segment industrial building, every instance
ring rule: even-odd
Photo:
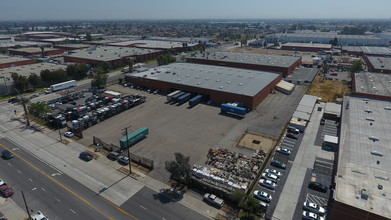
[[[391,74],[374,73],[368,72],[361,73],[355,73],[353,76],[352,83],[353,91],[355,91],[356,95],[381,99],[391,100]]]
[[[317,52],[320,51],[329,51],[332,49],[332,45],[331,44],[327,44],[309,43],[286,43],[281,45],[281,49],[284,50],[303,51]]]
[[[3,95],[11,93],[15,92],[14,91],[14,83],[11,77],[12,73],[16,73],[21,76],[25,76],[27,77],[32,74],[35,74],[39,76],[42,70],[54,70],[61,69],[65,70],[67,66],[49,63],[37,63],[33,64],[20,66],[8,67],[9,68],[0,69],[0,94]]]
[[[0,53],[0,68],[5,68],[14,66],[18,66],[32,64],[33,62],[33,60],[24,58],[1,55]]]
[[[159,67],[138,73],[127,74],[125,79],[133,84],[163,91],[168,93],[177,90],[182,90],[190,92],[194,94],[201,94],[206,99],[218,104],[232,102],[242,102],[245,108],[254,109],[270,93],[281,79],[282,75],[268,72],[240,69],[226,67],[186,63],[175,63]]]
[[[233,67],[245,69],[257,70],[274,72],[281,73],[285,76],[292,74],[292,73],[296,67],[300,66],[302,60],[301,57],[295,56],[288,56],[265,54],[246,53],[226,52],[210,52],[206,53],[199,53],[193,54],[185,59],[187,62],[205,64],[223,66]]]
[[[391,185],[390,181],[391,173],[391,150],[390,146],[391,140],[391,105],[389,101],[345,96],[341,121],[341,131],[337,160],[333,198],[328,216],[328,219],[339,220],[360,220],[364,219],[369,220],[380,220],[391,219]]]
[[[369,71],[373,72],[384,73],[391,73],[391,58],[387,57],[379,57],[369,56],[365,56],[363,57],[367,65]]]
[[[61,49],[65,51],[69,51],[85,49],[90,47],[90,45],[82,44],[62,44],[60,45],[54,45],[54,49],[55,48]]]
[[[391,56],[391,48],[387,47],[379,47],[361,46],[343,46],[342,49],[342,53],[346,53],[350,55],[363,56],[363,55],[370,56]]]
[[[280,42],[283,43],[291,42],[306,43],[316,43],[329,44],[333,39],[337,38],[339,45],[352,45],[385,46],[389,46],[389,41],[385,39],[382,39],[376,36],[368,35],[341,35],[337,33],[323,32],[303,32],[301,33],[280,33],[266,36],[265,38],[268,43]]]
[[[106,62],[111,64],[111,65],[124,63],[128,59],[130,59],[138,62],[142,62],[148,60],[153,59],[160,55],[164,51],[158,50],[149,49],[131,48],[124,47],[102,46],[97,46],[90,48],[81,50],[69,55],[64,56],[64,62],[84,63],[96,65]]]
[[[310,120],[310,117],[314,109],[316,103],[318,99],[318,97],[310,95],[304,95],[296,109],[289,123],[289,125],[294,127],[298,129],[303,133],[305,129]]]
[[[8,52],[13,55],[18,55],[28,57],[40,56],[57,55],[63,54],[65,52],[61,49],[49,48],[43,47],[42,49],[39,47],[28,47],[24,48],[14,49],[9,49]]]
[[[184,51],[186,49],[184,46],[184,42],[174,41],[153,40],[128,40],[130,41],[125,41],[113,43],[110,43],[109,46],[131,47],[133,47],[147,49],[163,50],[166,51],[170,50],[178,52]],[[197,43],[187,43],[187,47],[190,48],[194,48],[199,44]]]

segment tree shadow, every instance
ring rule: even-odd
[[[166,204],[172,202],[177,202],[183,199],[183,194],[184,192],[176,190],[166,189],[161,189],[159,193],[157,193],[153,194],[153,199],[155,200],[159,200],[162,204]]]

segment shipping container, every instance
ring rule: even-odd
[[[231,113],[243,116],[246,114],[246,108],[241,107],[227,104],[221,104],[221,112],[224,113]]]
[[[142,139],[147,135],[149,134],[149,132],[148,128],[144,127],[143,127],[126,136],[122,137],[120,140],[120,147],[122,148],[126,148],[131,146]]]
[[[75,80],[72,80],[68,81],[56,84],[50,86],[50,90],[53,92],[58,91],[60,90],[69,88],[77,85],[77,81]]]
[[[177,99],[183,95],[187,93],[185,92],[181,92],[179,93],[178,93],[173,96],[172,95],[171,101],[176,102],[177,102]]]
[[[178,98],[178,103],[181,104],[182,104],[187,101],[191,98],[191,93],[187,93],[183,95]]]
[[[202,101],[202,95],[198,95],[189,100],[189,105],[192,107],[198,104]]]
[[[177,90],[167,95],[167,100],[170,101],[171,101],[172,97],[177,94],[181,92],[180,90]]]

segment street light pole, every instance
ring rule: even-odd
[[[26,109],[25,101],[22,96],[16,88],[15,89],[19,95],[21,99],[22,104],[25,114],[25,115],[27,122],[27,126],[30,126],[30,122],[28,116],[27,107]]]
[[[129,145],[128,140],[129,142],[128,137],[128,128],[132,126],[130,126],[125,128],[126,136],[126,142],[127,150],[129,161],[129,174],[133,173],[132,172],[131,167],[131,165],[130,151],[129,148],[130,148]]]

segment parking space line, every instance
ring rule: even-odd
[[[284,142],[286,142],[295,144],[297,142],[293,139],[284,139],[283,143]]]
[[[327,199],[321,197],[308,193],[307,192],[306,201],[307,201],[317,204],[321,206],[325,206],[323,205],[327,204]]]

